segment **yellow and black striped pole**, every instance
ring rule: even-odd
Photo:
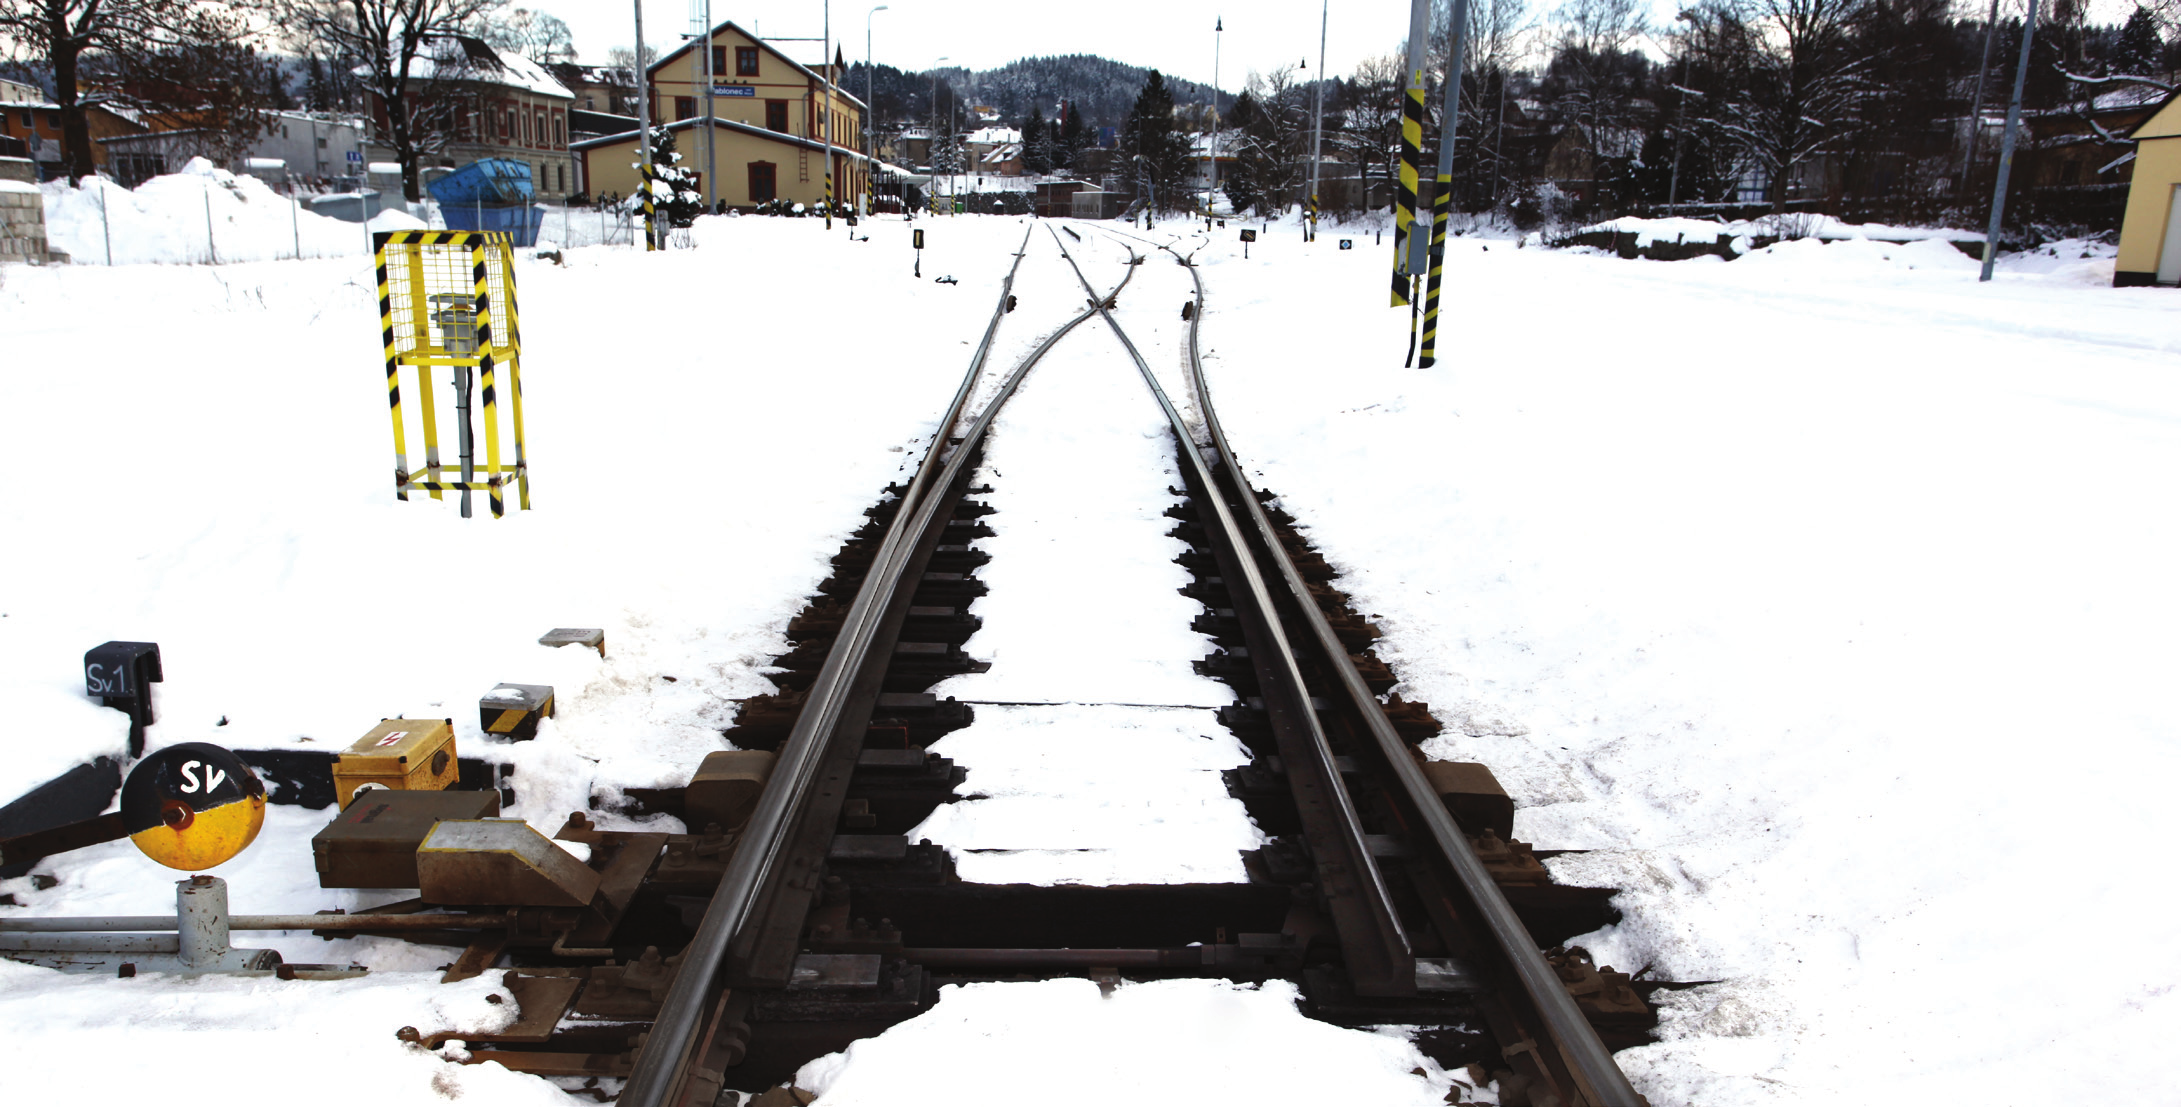
[[[472,263],[476,318],[476,346],[479,359],[479,375],[487,453],[486,478],[491,512],[495,518],[504,516],[505,508],[500,478],[498,421],[496,410],[495,365],[491,327],[490,286],[488,279],[487,251],[496,247],[495,234],[475,236],[470,247]],[[474,472],[465,474],[465,483],[474,482]]]
[[[1467,0],[1453,0],[1448,68],[1445,83],[1434,194],[1432,232],[1419,368],[1430,368],[1435,364],[1442,272],[1451,213],[1452,169],[1455,140],[1458,134],[1462,69],[1465,52],[1468,11]]]
[[[501,234],[499,242],[501,273],[508,275],[504,288],[504,309],[507,317],[509,358],[507,364],[508,382],[519,506],[526,511],[530,509],[530,491],[528,481],[520,369],[521,345],[516,287],[513,279],[514,265],[512,237]]]
[[[378,299],[381,316],[387,387],[396,455],[395,480],[398,500],[408,500],[406,488],[407,476],[405,433],[402,417],[399,383],[399,361],[387,258],[389,233],[382,232],[375,235],[375,271]]]
[[[654,219],[655,215],[653,192],[653,173],[648,160],[641,168],[641,204],[646,253],[657,249]]]
[[[1319,205],[1316,193],[1312,192],[1308,197],[1306,203],[1306,214],[1307,220],[1306,241],[1314,241],[1316,237]]]
[[[1405,347],[1404,365],[1413,361],[1417,321],[1414,286],[1419,260],[1414,249],[1424,100],[1424,74],[1425,48],[1432,0],[1411,0],[1411,17],[1407,50],[1406,83],[1402,105],[1400,157],[1395,198],[1396,218],[1391,306],[1411,306],[1411,332]]]
[[[1429,368],[1435,364],[1435,347],[1440,305],[1441,281],[1450,211],[1451,189],[1451,174],[1444,174],[1436,177],[1429,250],[1429,264],[1424,301],[1421,346],[1418,362],[1419,368]]]
[[[1413,285],[1410,239],[1415,220],[1424,100],[1423,73],[1421,64],[1412,67],[1402,107],[1400,158],[1396,188],[1395,254],[1390,305],[1395,307],[1411,305]]]

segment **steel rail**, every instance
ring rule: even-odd
[[[511,925],[506,914],[433,914],[229,915],[226,927],[232,931],[295,931],[318,930],[389,931],[452,929],[505,929]],[[50,933],[177,932],[181,926],[176,916],[143,916],[39,917],[0,919],[0,933]]]
[[[1272,675],[1293,707],[1291,722],[1305,732],[1314,775],[1326,785],[1320,790],[1321,801],[1329,806],[1338,835],[1339,858],[1319,857],[1320,874],[1330,882],[1357,889],[1367,918],[1359,919],[1379,941],[1365,943],[1361,934],[1343,933],[1343,945],[1355,959],[1371,962],[1349,967],[1358,975],[1367,969],[1378,978],[1397,981],[1396,991],[1415,994],[1413,948],[1396,912],[1352,799],[1344,788],[1334,754],[1315,711],[1295,653],[1280,622],[1264,578],[1249,553],[1240,528],[1221,497],[1189,429],[1136,346],[1100,300],[1095,307],[1124,346],[1170,422],[1179,452],[1204,493],[1220,529],[1233,546],[1246,597],[1261,614],[1273,651]],[[1264,698],[1269,711],[1275,706],[1274,688],[1267,686]],[[1073,268],[1075,262],[1055,234],[1055,240]],[[1091,286],[1078,267],[1075,273],[1088,292]]]
[[[1233,479],[1256,530],[1332,669],[1352,700],[1412,807],[1419,812],[1437,847],[1478,910],[1483,922],[1537,1009],[1582,1094],[1597,1107],[1636,1107],[1643,1102],[1553,970],[1411,755],[1315,601],[1255,495],[1213,409],[1203,372],[1198,332],[1204,313],[1204,287],[1198,268],[1167,247],[1193,278],[1197,300],[1188,328],[1192,384],[1210,444]]]
[[[1013,372],[945,460],[936,480],[907,490],[790,734],[781,745],[773,772],[683,958],[617,1102],[623,1107],[662,1107],[679,1082],[730,948],[769,880],[807,797],[807,786],[832,741],[852,683],[870,655],[873,639],[919,536],[932,526],[942,496],[929,493],[952,486],[994,417],[1031,367],[1060,339],[1094,313],[1086,309],[1045,339]],[[958,408],[943,422],[918,473],[922,482],[948,444],[948,432],[960,415]],[[972,369],[979,370],[1006,304],[1005,290]],[[957,394],[956,403],[966,403],[973,379]],[[1112,296],[1134,276],[1133,264]],[[1026,230],[1025,247],[1015,258],[1020,266],[1030,232]]]

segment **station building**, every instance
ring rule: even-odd
[[[703,43],[692,41],[661,57],[647,70],[652,120],[674,132],[681,168],[696,175],[699,192],[730,207],[747,210],[774,198],[811,205],[824,199],[827,149],[820,126],[830,122],[836,195],[846,203],[864,196],[870,162],[861,152],[866,106],[835,83],[829,96],[824,77],[731,22],[720,22]],[[584,185],[591,194],[635,195],[638,187],[639,133],[633,130],[571,144],[581,162]],[[708,44],[712,75],[711,116],[705,119],[705,54],[696,47]],[[706,179],[707,162],[716,167],[717,181]],[[840,68],[836,63],[829,74],[837,83]]]
[[[2181,92],[2167,97],[2150,116],[2126,134],[2136,146],[2113,283],[2115,287],[2181,284]]]

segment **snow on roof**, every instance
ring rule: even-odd
[[[2168,91],[2145,85],[2133,85],[2104,92],[2095,96],[2092,101],[2092,109],[2096,111],[2114,110],[2157,105],[2169,95]]]
[[[408,65],[408,77],[419,80],[447,79],[469,81],[517,88],[543,95],[572,100],[574,95],[541,65],[525,57],[502,53],[479,39],[466,35],[429,39]],[[353,72],[368,76],[368,67],[359,67]]]
[[[1022,153],[1023,147],[1015,142],[996,147],[981,159],[982,163],[997,165],[1017,157]]]
[[[965,141],[971,144],[982,145],[996,145],[1022,142],[1022,135],[1018,129],[1006,127],[984,127],[970,134]]]

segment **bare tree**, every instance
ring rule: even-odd
[[[1599,176],[1604,158],[1628,154],[1628,139],[1637,114],[1640,86],[1649,63],[1628,49],[1646,29],[1645,13],[1637,0],[1568,0],[1557,10],[1552,59],[1545,76],[1549,100],[1561,125],[1575,130],[1590,161],[1589,174]]]
[[[283,26],[303,43],[337,57],[357,58],[363,88],[376,102],[381,116],[373,121],[377,137],[393,150],[402,170],[404,194],[410,202],[421,199],[420,157],[442,145],[460,109],[438,93],[459,80],[456,71],[472,59],[457,36],[497,7],[501,0],[275,0]]]
[[[1767,173],[1775,211],[1784,209],[1793,170],[1854,135],[1863,126],[1863,110],[1886,93],[1871,81],[1871,58],[1857,49],[1853,31],[1869,0],[1719,0],[1693,13],[1695,26],[1686,40],[1705,52],[1702,60],[1721,88],[1705,98],[1705,120],[1739,153]]]
[[[111,103],[157,115],[169,129],[163,143],[169,156],[202,156],[218,165],[230,165],[246,155],[259,138],[277,126],[279,105],[271,92],[279,78],[277,64],[244,42],[221,41],[189,44],[131,58],[102,53],[84,58],[83,70],[88,80],[107,91]]]
[[[1268,211],[1293,202],[1299,194],[1309,130],[1308,107],[1292,66],[1283,66],[1267,74],[1250,73],[1246,87],[1254,103],[1248,122],[1241,127],[1236,140],[1236,157],[1248,160],[1252,181]]]
[[[1358,175],[1363,179],[1363,207],[1370,207],[1369,182],[1374,166],[1382,177],[1390,181],[1397,168],[1402,115],[1401,102],[1405,85],[1405,58],[1399,53],[1363,59],[1343,91],[1346,95],[1344,128],[1333,136],[1335,148],[1357,166]]]
[[[544,65],[573,61],[577,56],[570,29],[562,19],[548,13],[518,6],[503,15],[489,16],[480,20],[476,29],[477,35],[496,49],[523,56]]]
[[[635,71],[638,67],[636,50],[626,46],[618,46],[609,49],[606,57],[607,65]],[[643,66],[647,67],[657,61],[657,50],[647,45],[643,49]]]
[[[10,43],[17,53],[37,59],[51,67],[69,178],[79,179],[95,172],[92,142],[80,84],[93,76],[85,63],[108,74],[126,73],[160,54],[239,41],[254,35],[250,8],[239,4],[185,0],[0,0],[0,42]]]

